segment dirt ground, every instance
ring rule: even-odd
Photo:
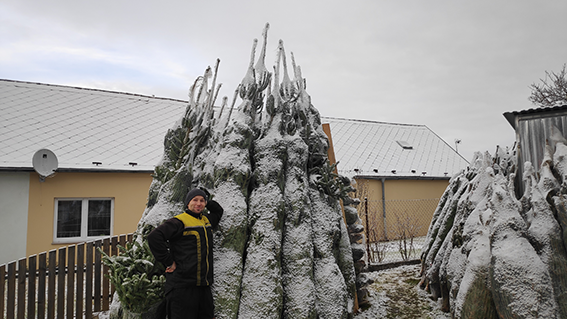
[[[450,314],[444,313],[440,310],[440,303],[430,299],[428,294],[418,287],[420,267],[420,265],[412,265],[410,266],[402,266],[391,269],[373,272],[368,273],[369,277],[375,281],[369,288],[370,296],[370,307],[358,313],[355,317],[357,319],[369,318],[367,319],[384,318],[390,319],[397,318],[419,318],[442,319],[451,318]]]
[[[413,265],[409,266],[400,266],[395,268],[367,273],[369,277],[374,280],[373,284],[369,286],[370,297],[370,307],[362,311],[355,315],[355,319],[392,319],[396,318],[411,319],[451,319],[450,314],[444,313],[440,310],[440,302],[432,301],[426,292],[418,287],[419,277],[420,265]],[[108,312],[99,313],[99,319],[109,319]]]

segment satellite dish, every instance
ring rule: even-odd
[[[32,164],[34,169],[40,176],[40,181],[44,181],[46,176],[48,177],[54,174],[58,167],[58,160],[55,154],[51,151],[47,149],[39,149],[33,156],[32,160]]]

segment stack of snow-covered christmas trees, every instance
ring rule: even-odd
[[[356,204],[346,196],[352,189],[347,179],[337,177],[327,155],[328,140],[322,129],[319,113],[312,105],[300,70],[291,54],[293,79],[289,76],[283,42],[279,41],[277,61],[273,74],[265,66],[268,24],[264,30],[262,52],[254,65],[257,41],[255,39],[249,67],[229,106],[225,96],[219,109],[214,107],[220,85],[216,85],[219,60],[213,70],[207,69],[204,75],[196,80],[190,91],[187,112],[165,136],[163,160],[156,168],[150,189],[147,207],[138,225],[137,235],[138,249],[144,250],[144,236],[166,219],[173,217],[183,210],[183,199],[188,190],[197,187],[205,187],[223,207],[225,212],[214,238],[214,293],[217,318],[347,318],[352,316],[356,301],[356,278],[351,245],[339,201],[345,199],[345,204]],[[163,284],[160,267],[144,261],[148,274],[143,279],[150,287]],[[119,317],[117,308],[132,312],[133,307],[126,305],[116,306],[129,292],[123,288],[122,296],[114,299],[114,317]],[[115,274],[129,267],[107,258],[106,263],[114,264]],[[160,296],[151,300],[140,300],[146,311],[159,300]],[[361,223],[357,216],[349,216],[351,226]],[[362,227],[348,227],[360,233]],[[356,210],[348,209],[349,215],[356,215]],[[115,277],[114,284],[121,284]]]
[[[477,153],[468,169],[453,177],[434,214],[422,255],[422,286],[431,292],[433,299],[442,298],[443,310],[451,313],[454,318],[567,318],[567,141],[560,135],[555,135],[561,137],[554,141],[548,141],[545,151],[546,155],[538,172],[530,162],[522,163],[525,172],[522,178],[525,190],[521,198],[517,198],[514,183],[516,179],[516,156],[499,148],[495,155]]]

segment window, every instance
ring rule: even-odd
[[[84,241],[101,237],[110,236],[112,233],[112,225],[114,205],[114,199],[106,198],[74,198],[70,199],[55,199],[54,243],[67,243]]]
[[[406,141],[399,140],[395,141],[404,149],[408,149],[409,150],[413,149],[413,146],[409,143]]]

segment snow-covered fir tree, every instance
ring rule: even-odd
[[[214,294],[217,318],[350,318],[353,314],[356,295],[355,274],[349,238],[340,205],[340,198],[346,196],[344,182],[336,178],[327,157],[328,140],[322,129],[319,113],[311,103],[300,68],[292,57],[292,80],[289,73],[283,41],[278,42],[276,65],[270,73],[265,65],[268,25],[264,28],[262,48],[257,61],[255,55],[258,41],[254,40],[249,66],[229,106],[225,97],[220,108],[214,107],[220,85],[216,85],[218,64],[196,80],[190,91],[189,102],[185,114],[165,136],[163,159],[156,168],[150,189],[147,207],[138,225],[136,241],[143,244],[146,234],[165,220],[183,211],[183,198],[191,188],[205,187],[223,207],[225,212],[214,238]]]

